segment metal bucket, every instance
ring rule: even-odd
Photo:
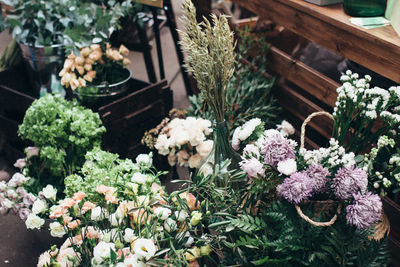
[[[65,57],[65,49],[63,45],[56,45],[40,47],[37,47],[20,43],[20,45],[23,55],[24,59],[27,61],[29,78],[34,90],[38,97],[41,93],[48,92],[60,92],[61,85],[60,80],[58,74],[61,71]]]
[[[96,111],[100,107],[109,103],[117,99],[123,95],[129,88],[129,83],[132,75],[129,69],[125,68],[124,70],[126,73],[126,78],[119,82],[111,84],[105,83],[98,85],[90,85],[86,87],[81,87],[77,89],[74,93],[81,104]]]

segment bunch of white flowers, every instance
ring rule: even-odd
[[[348,70],[341,78],[343,85],[337,89],[338,96],[334,110],[333,115],[335,119],[335,127],[333,137],[337,139],[340,145],[345,145],[345,149],[358,153],[370,145],[375,143],[380,135],[383,135],[390,130],[398,127],[400,123],[400,86],[396,87],[392,87],[388,90],[377,87],[370,88],[371,77],[367,75],[363,78],[359,78],[359,75]],[[381,118],[386,124],[384,127],[380,127],[379,132],[376,134],[371,130],[377,118]],[[345,141],[351,131],[353,139],[345,144]]]
[[[304,148],[300,149],[300,153],[304,158],[305,162],[310,165],[320,163],[320,164],[327,163],[330,168],[341,165],[347,168],[353,167],[356,164],[355,159],[355,154],[352,152],[346,153],[344,148],[338,144],[338,141],[332,138],[331,138],[329,142],[330,146],[327,148],[321,148],[317,150],[308,150]]]
[[[213,141],[208,139],[212,132],[211,121],[200,118],[188,117],[185,119],[176,118],[172,120],[162,129],[160,134],[157,139],[155,147],[160,155],[168,155],[168,161],[171,166],[173,166],[177,163],[181,166],[193,168],[198,168],[205,157],[211,152],[213,145]]]

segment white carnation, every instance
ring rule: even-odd
[[[155,146],[154,146],[157,150],[160,155],[168,155],[169,151],[169,147],[170,143],[168,138],[167,135],[163,134],[162,134],[158,136]]]
[[[136,158],[136,163],[142,166],[147,167],[151,167],[152,165],[153,159],[152,161],[151,153],[150,155],[148,154],[139,154]]]
[[[57,222],[52,222],[51,224],[50,222],[49,228],[51,236],[61,238],[66,234],[66,230],[65,230],[64,226]]]
[[[25,222],[27,228],[30,229],[40,229],[43,224],[44,224],[45,220],[36,215],[32,213],[30,214],[29,214],[26,221]]]
[[[47,208],[47,204],[46,201],[39,199],[38,199],[33,203],[32,208],[32,213],[35,214],[39,214],[45,212]]]
[[[97,245],[93,250],[93,258],[97,264],[102,263],[104,259],[105,260],[111,257],[111,250],[115,251],[115,244],[111,243],[107,243],[102,241],[97,244]]]
[[[48,184],[45,188],[42,189],[43,196],[47,199],[55,201],[54,200],[56,199],[57,189],[55,189],[52,185]]]
[[[162,220],[166,220],[172,212],[169,208],[162,207],[158,207],[154,210],[154,214],[160,218]]]
[[[138,173],[134,173],[131,179],[132,182],[139,184],[145,184],[148,179],[148,175],[137,172]]]

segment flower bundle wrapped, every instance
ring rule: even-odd
[[[177,162],[178,165],[193,168],[198,168],[201,164],[204,158],[208,156],[213,146],[213,141],[209,139],[212,133],[211,122],[201,118],[188,117],[186,118],[174,118],[171,120],[168,119],[162,122],[158,130],[158,135],[155,139],[154,147],[160,155],[168,156],[168,161],[171,166],[174,166]]]
[[[112,49],[110,44],[101,45],[99,44],[94,44],[90,46],[80,49],[80,55],[76,55],[72,53],[68,56],[64,63],[63,69],[60,71],[59,75],[61,78],[61,84],[67,88],[71,87],[72,91],[80,87],[85,87],[91,85],[99,85],[105,83],[105,82],[110,84],[122,81],[127,78],[124,70],[126,66],[130,64],[130,60],[127,58],[129,51],[125,46],[121,45],[119,49],[120,50]]]

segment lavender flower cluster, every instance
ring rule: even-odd
[[[295,152],[296,142],[286,138],[280,131],[272,129],[264,131],[264,132],[254,144],[247,144],[243,150],[242,159],[244,159],[240,163],[241,169],[246,172],[248,177],[251,179],[265,176],[265,165],[268,165],[278,169],[282,173],[288,175],[297,171],[297,167],[295,159]]]
[[[288,201],[294,204],[298,204],[316,194],[326,192],[332,191],[338,200],[343,201],[351,201],[351,204],[346,207],[346,217],[348,224],[352,225],[359,229],[370,227],[380,219],[382,211],[382,203],[379,196],[367,191],[368,176],[364,170],[353,167],[349,168],[344,166],[339,169],[329,184],[331,174],[328,168],[324,167],[320,164],[313,164],[304,171],[294,173],[289,177],[284,180],[284,182],[277,187],[277,193]]]
[[[22,220],[26,220],[30,213],[30,209],[34,202],[35,202],[36,198],[32,193],[28,193],[23,186],[30,178],[26,177],[20,173],[15,173],[12,177],[8,182],[2,181],[0,183],[0,214],[5,214],[11,212],[19,215]]]

